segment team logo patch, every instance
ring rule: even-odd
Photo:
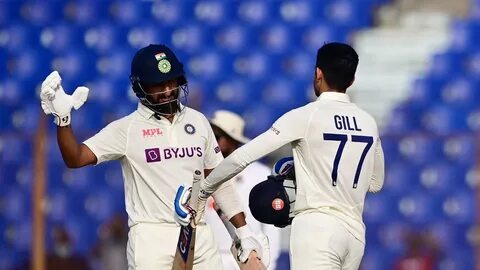
[[[186,133],[191,135],[195,133],[195,131],[196,131],[194,126],[191,124],[186,124],[184,128],[184,129]]]
[[[168,73],[171,69],[171,64],[167,59],[163,59],[158,62],[158,68],[160,72],[164,73]]]
[[[284,202],[283,200],[279,198],[275,198],[272,202],[272,208],[277,211],[279,211],[283,209],[284,207]]]

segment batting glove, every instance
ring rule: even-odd
[[[195,210],[196,211],[195,220],[195,224],[199,224],[203,217],[205,211],[206,203],[206,199],[204,199],[200,196],[199,195],[197,202],[197,206]]]
[[[175,221],[182,226],[186,226],[190,223],[195,212],[188,204],[191,194],[192,188],[187,185],[180,185],[177,190],[176,195],[174,201],[174,210],[175,208],[174,217]]]
[[[70,125],[71,119],[71,112],[72,108],[78,109],[87,101],[89,90],[87,87],[78,87],[72,95],[67,95],[61,85],[61,77],[57,71],[52,71],[42,83],[40,95],[41,101],[41,107],[46,115],[53,114],[55,118],[54,121],[57,126],[66,126]]]
[[[294,162],[293,157],[285,157],[280,159],[276,162],[275,163],[272,168],[272,175],[288,175],[292,173],[294,173]]]
[[[263,262],[264,249],[262,245],[262,240],[253,233],[248,227],[248,225],[244,226],[236,229],[236,233],[240,241],[240,247],[238,251],[238,258],[243,264],[247,261],[249,257],[251,252],[255,251],[259,259],[261,259],[264,264],[268,267],[268,265]],[[268,245],[268,239],[267,241],[267,247]]]

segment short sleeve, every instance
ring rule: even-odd
[[[129,122],[124,119],[120,119],[111,123],[105,127],[92,137],[83,142],[97,157],[97,164],[101,163],[105,161],[120,159],[122,157],[123,157],[126,151],[127,139],[127,131]]]

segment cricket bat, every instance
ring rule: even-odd
[[[194,253],[196,234],[196,228],[194,220],[195,217],[193,217],[189,225],[181,227],[177,244],[177,247],[172,267],[172,270],[192,270],[193,266]],[[199,192],[202,175],[201,171],[196,170],[193,177],[193,181],[191,195],[189,202],[190,208],[195,209],[197,202],[197,195]]]

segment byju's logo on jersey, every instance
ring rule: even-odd
[[[145,149],[145,155],[147,163],[158,162],[163,161],[161,160],[175,159],[190,158],[195,156],[198,157],[203,157],[203,151],[201,147],[190,146],[192,147],[176,147],[163,149],[157,148],[153,148]]]
[[[159,148],[153,148],[149,149],[145,149],[145,153],[147,162],[149,163],[153,162],[157,162],[161,161],[160,150]]]

